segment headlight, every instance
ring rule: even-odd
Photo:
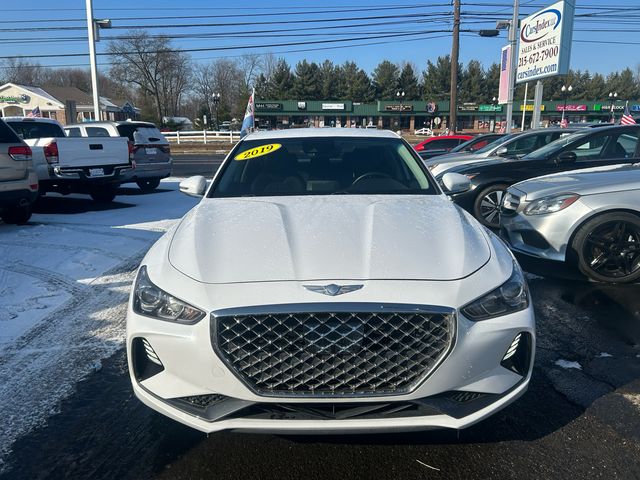
[[[526,207],[524,211],[524,215],[538,215],[557,212],[567,208],[580,198],[580,196],[576,194],[564,194],[560,195],[545,197],[533,202]]]
[[[514,260],[512,275],[504,284],[480,298],[472,302],[461,309],[464,316],[474,321],[483,320],[508,314],[523,310],[529,306],[529,295],[527,285],[519,265]]]
[[[185,324],[193,324],[204,318],[206,313],[182,301],[162,290],[150,281],[147,273],[146,266],[140,268],[134,289],[133,310],[138,314],[169,321]]]

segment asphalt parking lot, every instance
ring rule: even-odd
[[[132,394],[122,342],[123,316],[127,288],[140,257],[139,251],[154,238],[137,232],[140,248],[114,261],[115,266],[100,278],[109,278],[118,288],[102,298],[115,322],[108,355],[64,396],[63,400],[50,409],[55,413],[16,441],[5,461],[0,479],[89,478],[93,479],[302,478],[478,478],[640,478],[640,286],[604,286],[587,282],[571,271],[524,259],[537,317],[538,344],[534,375],[528,392],[518,401],[492,417],[464,431],[432,431],[406,434],[349,436],[282,436],[228,432],[207,436],[172,421],[143,406]],[[65,215],[77,214],[73,228],[105,235],[95,223],[83,220],[82,214],[95,208],[89,199],[51,197],[40,201],[29,229],[67,221]],[[152,206],[154,200],[179,198],[174,185],[145,196],[126,186],[110,211],[98,212],[113,219],[119,211],[133,212],[140,198]],[[209,174],[218,167],[222,157],[176,156],[175,175]],[[2,366],[15,358],[0,354],[0,381],[3,376]],[[70,294],[80,298],[88,293],[79,288]],[[17,356],[29,362],[28,352],[12,353]],[[9,396],[8,387],[0,387],[0,395]],[[131,236],[136,230],[129,225],[125,234]],[[136,220],[145,225],[155,217]]]

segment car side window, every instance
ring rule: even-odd
[[[639,132],[637,130],[630,132],[613,132],[594,136],[587,139],[575,146],[570,151],[576,154],[578,162],[582,161],[603,160],[631,158],[634,154],[638,143]]]
[[[80,128],[76,127],[71,127],[73,128],[66,128],[65,131],[67,136],[70,137],[79,137],[83,136],[81,134]]]
[[[435,140],[430,142],[426,144],[424,150],[432,150],[451,149],[459,144],[459,140],[455,139],[441,139]]]
[[[90,137],[109,137],[109,133],[108,133],[107,129],[100,127],[86,127],[87,136]]]
[[[517,139],[513,142],[506,146],[508,154],[517,155],[531,152],[535,147],[538,137],[539,136],[534,135],[530,135],[525,137]]]

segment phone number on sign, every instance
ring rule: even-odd
[[[526,66],[530,64],[534,64],[558,56],[559,52],[559,46],[551,47],[546,49],[532,53],[527,56],[522,56],[518,58],[518,67]]]

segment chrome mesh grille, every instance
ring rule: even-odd
[[[455,334],[455,315],[452,310],[418,311],[415,307],[392,311],[378,306],[377,310],[361,312],[344,309],[329,312],[305,311],[270,313],[247,313],[212,316],[212,341],[218,354],[232,371],[251,389],[261,395],[321,396],[382,395],[407,393],[417,386],[442,360],[451,349]]]

